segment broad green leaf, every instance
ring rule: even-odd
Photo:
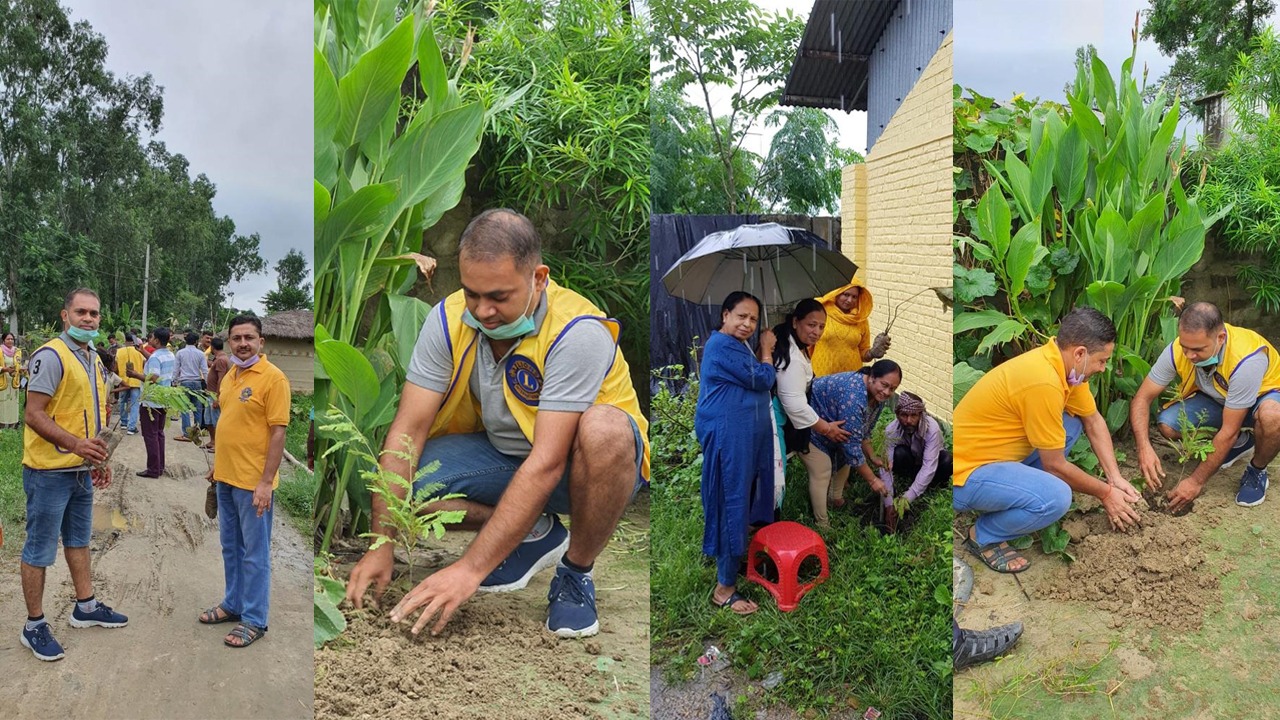
[[[319,648],[328,642],[338,637],[346,628],[345,618],[337,607],[325,593],[317,591],[314,594],[314,606],[313,629],[315,647]]]
[[[1106,65],[1095,53],[1091,59],[1091,70],[1093,94],[1099,108],[1108,115],[1116,109],[1117,99],[1114,82]]]
[[[373,38],[381,37],[391,23],[395,23],[395,12],[398,0],[358,0],[358,6],[357,13],[360,31],[363,38],[362,47],[368,47],[371,43]]]
[[[1127,423],[1130,404],[1130,400],[1122,398],[1113,399],[1107,410],[1105,417],[1108,428],[1113,434],[1119,431]]]
[[[393,335],[397,338],[399,363],[402,368],[408,368],[418,339],[432,306],[412,296],[394,295],[387,295],[391,313]]]
[[[1148,149],[1142,166],[1141,183],[1140,188],[1147,189],[1153,181],[1170,171],[1168,152],[1179,117],[1179,103],[1176,99],[1166,114]]]
[[[418,44],[417,55],[419,74],[423,90],[433,106],[433,112],[438,113],[442,111],[448,90],[447,73],[439,46],[434,35],[434,24],[430,18],[424,25]]]
[[[1015,154],[1010,154],[1005,157],[1005,167],[1004,180],[1018,209],[1020,218],[1024,223],[1033,220],[1036,208],[1031,205],[1030,197],[1031,187],[1031,172],[1025,163]]]
[[[958,334],[975,329],[994,326],[1007,319],[1007,315],[999,311],[989,309],[975,312],[964,312],[956,315],[953,321],[953,334]]]
[[[1127,277],[1134,254],[1130,241],[1128,227],[1121,215],[1109,207],[1104,209],[1098,221],[1093,238],[1095,245],[1095,256],[1100,258],[1102,271],[1099,277],[1105,279],[1123,279]]]
[[[1071,124],[1064,133],[1057,149],[1057,161],[1053,170],[1054,182],[1063,211],[1068,212],[1074,209],[1084,196],[1085,186],[1085,179],[1088,163],[1088,145],[1084,140],[1077,125]]]
[[[315,250],[316,274],[330,269],[339,244],[345,240],[355,237],[366,236],[386,225],[385,212],[396,196],[396,187],[389,183],[365,186],[335,207],[318,231]]]
[[[1072,111],[1071,124],[1077,128],[1085,141],[1093,148],[1094,152],[1100,156],[1103,152],[1105,145],[1105,136],[1101,122],[1091,108],[1069,93],[1068,100]]]
[[[952,594],[950,586],[943,584],[937,584],[933,593],[935,601],[939,604],[947,606],[951,605],[952,599]]]
[[[992,250],[997,263],[1002,263],[1010,242],[1011,230],[1011,215],[1009,206],[998,184],[993,184],[983,196],[977,207],[975,230],[979,238]]]
[[[363,422],[365,413],[372,407],[379,395],[379,384],[374,370],[368,359],[355,348],[348,344],[337,340],[326,340],[315,344],[316,355],[340,393],[351,401],[355,409],[354,420],[358,423]]]
[[[339,118],[338,85],[324,55],[317,47],[314,51],[314,134],[313,138],[314,150],[313,160],[315,177],[327,188],[334,185],[337,168],[337,150],[333,142]]]
[[[363,55],[351,70],[338,82],[338,95],[340,114],[335,138],[343,149],[360,144],[400,99],[399,89],[410,65],[413,46],[413,18],[411,14],[405,18],[379,45]]]
[[[953,366],[953,403],[958,406],[961,400],[985,373],[974,368],[964,361]]]
[[[1051,217],[1043,217],[1045,209],[1045,201],[1052,188],[1054,168],[1056,164],[1056,147],[1052,138],[1045,137],[1032,159],[1030,169],[1031,177],[1028,195],[1030,219],[1040,219],[1042,223],[1049,221]]]
[[[966,136],[964,140],[965,146],[979,154],[985,154],[993,149],[997,141],[997,137],[993,134],[986,134],[977,132],[973,132]]]
[[[431,124],[408,131],[395,143],[383,175],[384,179],[400,181],[400,194],[394,207],[395,214],[428,198],[440,188],[462,176],[479,146],[480,134],[483,124],[483,107],[478,103],[471,103],[437,116]]]
[[[1166,197],[1163,192],[1153,195],[1147,203],[1132,216],[1127,224],[1130,244],[1136,251],[1148,251],[1154,248],[1159,239],[1166,206]]]
[[[1118,319],[1120,301],[1126,290],[1125,286],[1117,282],[1106,280],[1098,280],[1089,284],[1086,288],[1086,293],[1091,305],[1101,313],[1114,321]]]
[[[1032,222],[1023,226],[1011,241],[1005,264],[1006,274],[1010,283],[1009,294],[1015,298],[1022,293],[1027,275],[1032,264],[1043,258],[1049,252],[1040,241],[1041,227],[1039,222]]]
[[[970,303],[979,298],[991,296],[995,294],[997,290],[996,276],[984,268],[974,268],[968,269],[958,265],[954,265],[954,290],[956,298],[962,304]]]
[[[314,228],[320,228],[330,213],[331,198],[326,188],[317,181],[313,181],[314,191]]]
[[[1021,336],[1026,332],[1027,328],[1021,321],[1010,319],[1002,322],[984,337],[977,349],[975,354],[982,355],[999,345]]]
[[[1166,240],[1156,253],[1152,263],[1151,274],[1158,278],[1161,285],[1173,279],[1180,279],[1203,255],[1205,244],[1205,228],[1198,219],[1188,218],[1186,213],[1176,213],[1166,229]]]

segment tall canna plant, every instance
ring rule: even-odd
[[[410,353],[429,306],[408,294],[420,271],[430,277],[435,261],[418,254],[424,233],[459,202],[465,186],[465,173],[476,152],[487,120],[511,99],[497,97],[490,105],[459,92],[458,77],[469,56],[473,37],[439,39],[433,21],[433,3],[415,2],[404,8],[393,0],[317,0],[314,6],[315,221],[317,394],[349,417],[379,446],[393,417]],[[326,551],[341,522],[340,507],[345,497],[351,513],[349,531],[366,531],[370,502],[367,488],[359,478],[359,458],[344,451],[325,453],[333,439],[317,438],[320,476],[315,505],[320,552]],[[454,60],[451,72],[442,48],[448,48]]]
[[[966,215],[969,233],[956,239],[964,261],[956,267],[957,294],[965,307],[955,318],[955,332],[981,336],[973,355],[987,359],[1011,344],[1014,352],[1048,340],[1060,315],[1079,303],[1094,306],[1113,320],[1118,330],[1115,371],[1095,377],[1095,395],[1111,429],[1119,429],[1127,416],[1130,397],[1149,369],[1150,359],[1173,335],[1173,318],[1164,299],[1176,294],[1183,276],[1202,256],[1206,230],[1218,218],[1205,216],[1183,189],[1178,171],[1185,149],[1173,139],[1180,116],[1180,103],[1159,91],[1150,103],[1143,103],[1143,88],[1133,73],[1134,54],[1125,60],[1116,78],[1095,53],[1077,63],[1077,75],[1063,105],[1046,103],[1030,111],[1020,152],[1007,143],[980,162],[989,185]]]

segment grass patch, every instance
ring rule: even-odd
[[[285,445],[288,452],[301,462],[306,462],[306,443],[310,422],[310,414],[313,408],[313,395],[309,393],[302,393],[294,392],[291,396],[291,419],[286,431],[286,440]]]
[[[276,503],[285,510],[291,523],[305,539],[312,534],[313,501],[317,482],[315,475],[283,462],[279,485],[276,490]]]
[[[951,615],[951,493],[928,492],[910,512],[919,515],[904,536],[887,537],[858,518],[871,513],[878,500],[859,478],[852,481],[854,511],[832,511],[833,529],[827,536],[831,578],[805,597],[796,611],[783,614],[762,588],[742,581],[738,589],[762,604],[759,613],[745,618],[711,608],[710,594],[715,582],[715,566],[700,553],[703,523],[700,495],[701,456],[691,435],[692,399],[673,398],[662,391],[655,398],[655,480],[652,487],[652,532],[651,609],[653,660],[677,678],[691,678],[698,669],[696,659],[710,643],[720,647],[734,667],[756,682],[776,670],[785,678],[767,697],[796,710],[829,713],[839,709],[876,707],[888,717],[950,718],[952,694],[949,620]],[[807,476],[798,460],[789,465],[782,518],[812,525],[808,507]]]
[[[4,524],[6,548],[21,548],[25,532],[25,495],[22,483],[22,429],[0,430],[0,522]]]

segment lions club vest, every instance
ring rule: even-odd
[[[79,359],[61,338],[55,338],[41,347],[53,350],[63,370],[60,384],[46,407],[46,412],[58,426],[77,438],[95,437],[102,428],[107,412],[107,392],[101,361],[96,353],[90,352],[92,378]],[[78,467],[87,463],[83,458],[48,441],[26,426],[24,430],[24,444],[23,465],[38,470],[52,470]],[[52,359],[46,355],[35,360],[48,363]]]
[[[1227,339],[1221,362],[1213,376],[1214,387],[1225,397],[1228,391],[1231,378],[1243,362],[1260,354],[1267,358],[1268,364],[1258,396],[1280,388],[1280,359],[1275,348],[1261,335],[1251,330],[1226,324]],[[1195,365],[1186,356],[1179,343],[1175,341],[1172,345],[1173,361],[1180,380],[1179,399],[1186,398],[1197,391]]]
[[[531,444],[542,385],[546,357],[566,331],[576,322],[600,322],[608,329],[615,342],[615,356],[594,403],[615,406],[630,415],[640,429],[643,440],[643,477],[649,479],[649,461],[648,422],[640,410],[627,362],[616,345],[621,325],[576,293],[549,282],[547,289],[547,312],[538,331],[521,339],[505,362],[503,390],[508,409]],[[451,379],[441,408],[431,428],[429,437],[451,434],[478,432],[483,429],[478,401],[471,395],[469,380],[479,348],[479,332],[461,322],[466,301],[461,290],[450,295],[431,312],[427,321],[443,323],[452,359]]]

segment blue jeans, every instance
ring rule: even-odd
[[[121,412],[121,423],[129,432],[136,432],[139,427],[139,412],[141,388],[129,388],[120,392]]]
[[[441,464],[436,471],[414,482],[413,490],[415,495],[426,485],[439,484],[443,486],[437,494],[461,493],[466,500],[489,506],[496,506],[518,468],[524,462],[523,458],[505,455],[492,446],[484,432],[467,434],[446,435],[428,440],[423,449],[417,467],[421,468],[436,460]],[[560,514],[570,514],[569,480],[571,469],[571,461],[547,502],[545,512]],[[631,422],[635,447],[635,481],[632,498],[642,485],[643,441],[635,421],[628,416]]]
[[[1157,422],[1167,426],[1176,431],[1179,430],[1179,414],[1185,409],[1189,420],[1195,427],[1204,426],[1221,428],[1224,404],[1198,391],[1186,398],[1175,402],[1160,412],[1157,417]],[[1256,410],[1263,401],[1270,400],[1280,402],[1280,391],[1273,390],[1259,397],[1252,408],[1247,411],[1242,427],[1250,428],[1254,426]],[[1203,422],[1198,417],[1201,412],[1206,413]]]
[[[1071,501],[1071,489],[1064,481],[1044,470],[1039,451],[1035,450],[1022,462],[1000,462],[981,466],[972,471],[964,485],[953,487],[953,506],[956,511],[972,511],[980,513],[975,525],[976,540],[981,546],[1011,540],[1045,528],[1065,515]],[[1066,438],[1064,453],[1068,453],[1082,433],[1083,425],[1078,418],[1064,413],[1063,422]]]
[[[218,520],[223,559],[226,590],[222,605],[228,612],[241,615],[242,621],[260,628],[267,628],[270,591],[270,543],[274,505],[274,493],[271,506],[259,518],[252,502],[253,492],[218,481],[217,486]]]
[[[50,567],[56,558],[59,534],[65,548],[80,548],[89,546],[92,531],[93,489],[89,471],[49,471],[32,469],[24,466],[22,472],[23,486],[26,497],[26,538],[21,556],[22,562],[35,567]]]
[[[204,403],[202,394],[203,384],[200,380],[180,382],[180,386],[189,390],[189,397],[195,407],[193,413],[181,413],[181,426],[184,436],[192,425],[202,424],[204,413]]]

